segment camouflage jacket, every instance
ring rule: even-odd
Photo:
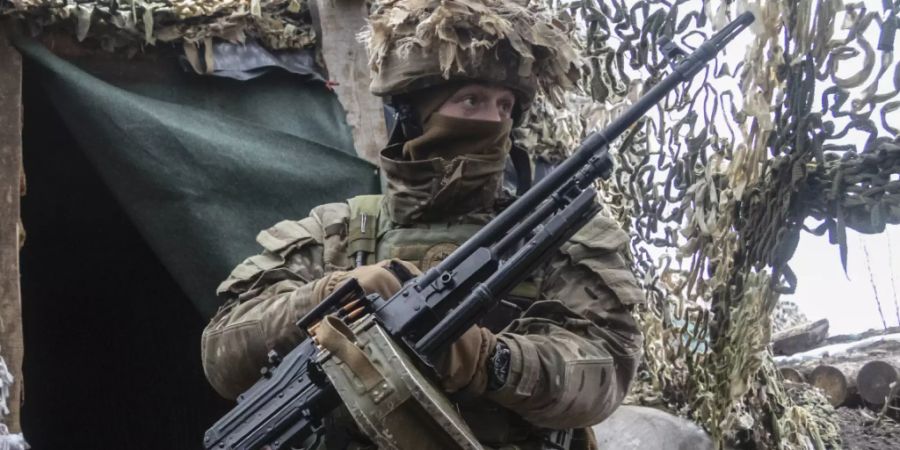
[[[622,255],[629,238],[612,220],[600,215],[569,240],[557,254],[508,298],[522,307],[512,316],[502,314],[485,324],[511,349],[510,373],[504,386],[477,399],[468,399],[459,405],[464,417],[482,443],[498,447],[513,444],[518,448],[530,448],[539,428],[580,428],[596,424],[612,413],[625,397],[640,359],[642,338],[629,309],[645,298]],[[348,203],[334,203],[316,207],[306,219],[284,221],[258,234],[257,240],[265,250],[239,264],[217,290],[225,302],[206,328],[202,337],[202,355],[205,374],[219,394],[233,399],[256,380],[270,350],[287,351],[304,336],[293,323],[313,306],[311,299],[312,282],[333,270],[347,270],[353,267],[353,255],[348,250],[348,225],[352,220]],[[367,263],[396,256],[427,270],[488,219],[474,214],[461,218],[461,224],[421,224],[404,226],[388,223],[381,214],[378,251]],[[446,232],[451,227],[469,227],[469,233]]]

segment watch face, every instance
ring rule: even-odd
[[[489,377],[487,389],[491,391],[497,390],[503,386],[507,380],[511,353],[508,347],[503,342],[497,342],[494,353],[491,358],[491,367],[489,371]]]

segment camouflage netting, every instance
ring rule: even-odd
[[[132,52],[144,46],[158,43],[196,44],[216,38],[234,42],[244,42],[248,39],[256,39],[271,50],[312,47],[316,40],[307,0],[180,0],[142,1],[109,0],[101,1],[45,0],[0,0],[0,16],[10,16],[25,20],[35,34],[48,27],[57,27],[74,33],[80,42],[88,38],[96,39],[105,50],[127,49]]]
[[[516,131],[520,140],[534,145],[534,156],[557,162],[588,133],[600,128],[669,70],[656,46],[662,35],[687,48],[692,48],[737,14],[750,9],[758,17],[751,30],[731,44],[726,55],[672,95],[633,132],[616,145],[617,171],[602,191],[611,210],[631,232],[635,266],[650,296],[649,307],[639,313],[646,337],[646,369],[630,400],[664,406],[703,425],[720,444],[731,443],[742,447],[782,449],[831,448],[840,447],[833,411],[816,391],[792,398],[782,385],[768,346],[779,295],[792,292],[797,282],[788,265],[803,230],[827,236],[846,265],[846,227],[872,234],[900,221],[900,141],[898,137],[900,65],[893,61],[898,1],[841,2],[836,0],[718,1],[646,1],[551,0],[559,17],[580,23],[571,34],[582,42],[593,72],[585,77],[582,90],[567,94],[568,107],[560,108],[537,99],[528,124]]]

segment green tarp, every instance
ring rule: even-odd
[[[305,217],[313,206],[378,191],[378,178],[375,167],[355,155],[344,113],[335,96],[322,85],[285,73],[274,73],[247,82],[196,76],[175,71],[176,77],[135,73],[126,61],[117,61],[122,73],[102,79],[58,57],[34,40],[20,38],[16,43],[38,76],[25,81],[41,83],[75,139],[159,258],[203,315],[211,315],[219,305],[213,291],[239,261],[261,250],[254,239],[258,231],[284,219]],[[176,64],[174,60],[159,60],[157,65]]]

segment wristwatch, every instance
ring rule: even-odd
[[[511,352],[507,345],[502,341],[498,341],[493,354],[490,359],[488,370],[488,376],[487,391],[495,391],[499,389],[505,384],[509,374],[510,358]]]

